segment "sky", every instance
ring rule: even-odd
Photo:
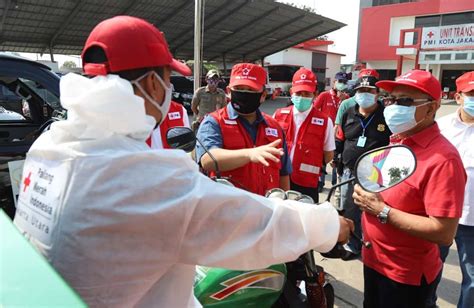
[[[343,23],[348,25],[327,35],[329,40],[335,41],[333,45],[329,46],[329,51],[345,54],[346,56],[341,59],[341,64],[350,64],[355,62],[357,46],[358,25],[359,17],[359,10],[360,0],[279,0],[277,2],[292,3],[296,6],[306,6],[315,9],[316,13]]]
[[[347,26],[328,34],[328,39],[334,41],[333,45],[329,46],[329,51],[345,54],[346,56],[341,59],[341,64],[350,64],[355,62],[357,43],[358,24],[359,14],[359,8],[360,0],[276,0],[279,2],[292,3],[296,6],[305,6],[314,8],[317,14],[327,17],[346,24]],[[55,60],[61,68],[64,61],[74,61],[78,67],[81,66],[80,57],[74,56],[55,55]],[[34,60],[50,60],[49,53],[44,54],[43,57],[33,54],[21,53],[21,55]]]

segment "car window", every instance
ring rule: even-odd
[[[0,121],[27,121],[23,114],[23,99],[10,90],[4,85],[0,83]]]
[[[59,97],[49,90],[44,87],[39,83],[30,79],[7,76],[0,76],[0,122],[31,122],[39,124],[50,118],[53,110],[60,108],[60,104]]]
[[[193,92],[193,82],[189,79],[185,77],[177,76],[171,76],[171,82],[173,85],[174,91],[177,92],[183,93],[188,92]]]
[[[47,103],[48,103],[51,107],[56,108],[60,107],[60,102],[59,97],[56,96],[51,92],[38,83],[38,82],[21,78],[18,78],[38,95]]]

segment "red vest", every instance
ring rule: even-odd
[[[293,106],[279,109],[275,112],[274,117],[285,132],[288,151],[290,154],[294,146],[296,147],[292,161],[293,170],[290,176],[291,181],[301,186],[308,187],[317,187],[322,165],[323,165],[324,153],[323,153],[325,137],[328,119],[328,116],[312,107],[310,112],[298,131],[298,135],[296,139],[296,144],[293,144],[295,135],[296,128],[294,123],[293,112]]]
[[[229,119],[227,108],[222,108],[210,114],[216,120],[220,127],[222,136],[223,148],[232,150],[257,147],[270,143],[278,139],[283,140],[283,133],[277,122],[272,118],[266,114],[262,113],[267,125],[262,121],[258,126],[257,136],[255,145],[245,128],[238,119]],[[230,177],[232,183],[236,186],[243,189],[263,196],[269,189],[280,187],[280,170],[283,164],[268,161],[270,166],[266,167],[259,163],[249,163],[239,168],[229,171],[221,172],[222,176]]]
[[[167,149],[171,148],[167,142],[166,138],[166,134],[169,128],[180,126],[185,126],[184,119],[184,111],[182,106],[178,103],[172,101],[170,105],[169,111],[164,120],[159,127],[161,135],[162,142],[163,148]],[[146,141],[149,146],[151,147],[152,140],[151,135]]]

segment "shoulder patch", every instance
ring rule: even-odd
[[[320,126],[324,125],[324,119],[320,118],[314,117],[311,120],[311,124],[319,125]]]
[[[170,120],[174,120],[179,119],[181,118],[181,114],[178,112],[171,112],[167,114],[169,115],[168,116]]]
[[[274,128],[266,127],[265,130],[265,134],[268,136],[278,137],[278,130]]]
[[[224,123],[230,125],[237,125],[237,121],[236,120],[224,119]]]

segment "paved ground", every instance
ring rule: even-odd
[[[334,278],[333,285],[335,289],[336,299],[336,307],[362,307],[363,297],[363,285],[362,264],[360,260],[345,261],[330,259],[325,259],[316,253],[316,259],[319,265],[323,266],[328,273]],[[461,280],[461,274],[458,261],[457,252],[455,247],[451,247],[449,255],[446,262],[441,283],[438,289],[438,303],[439,307],[455,307],[458,299]],[[275,101],[267,101],[262,105],[262,109],[272,115],[275,109],[286,105],[286,99],[279,99]],[[455,103],[446,101],[442,105],[438,112],[438,116],[442,116],[454,112],[457,108]],[[326,181],[326,187],[330,187],[330,182]],[[324,194],[328,191],[326,188]],[[323,200],[321,195],[319,199]]]

